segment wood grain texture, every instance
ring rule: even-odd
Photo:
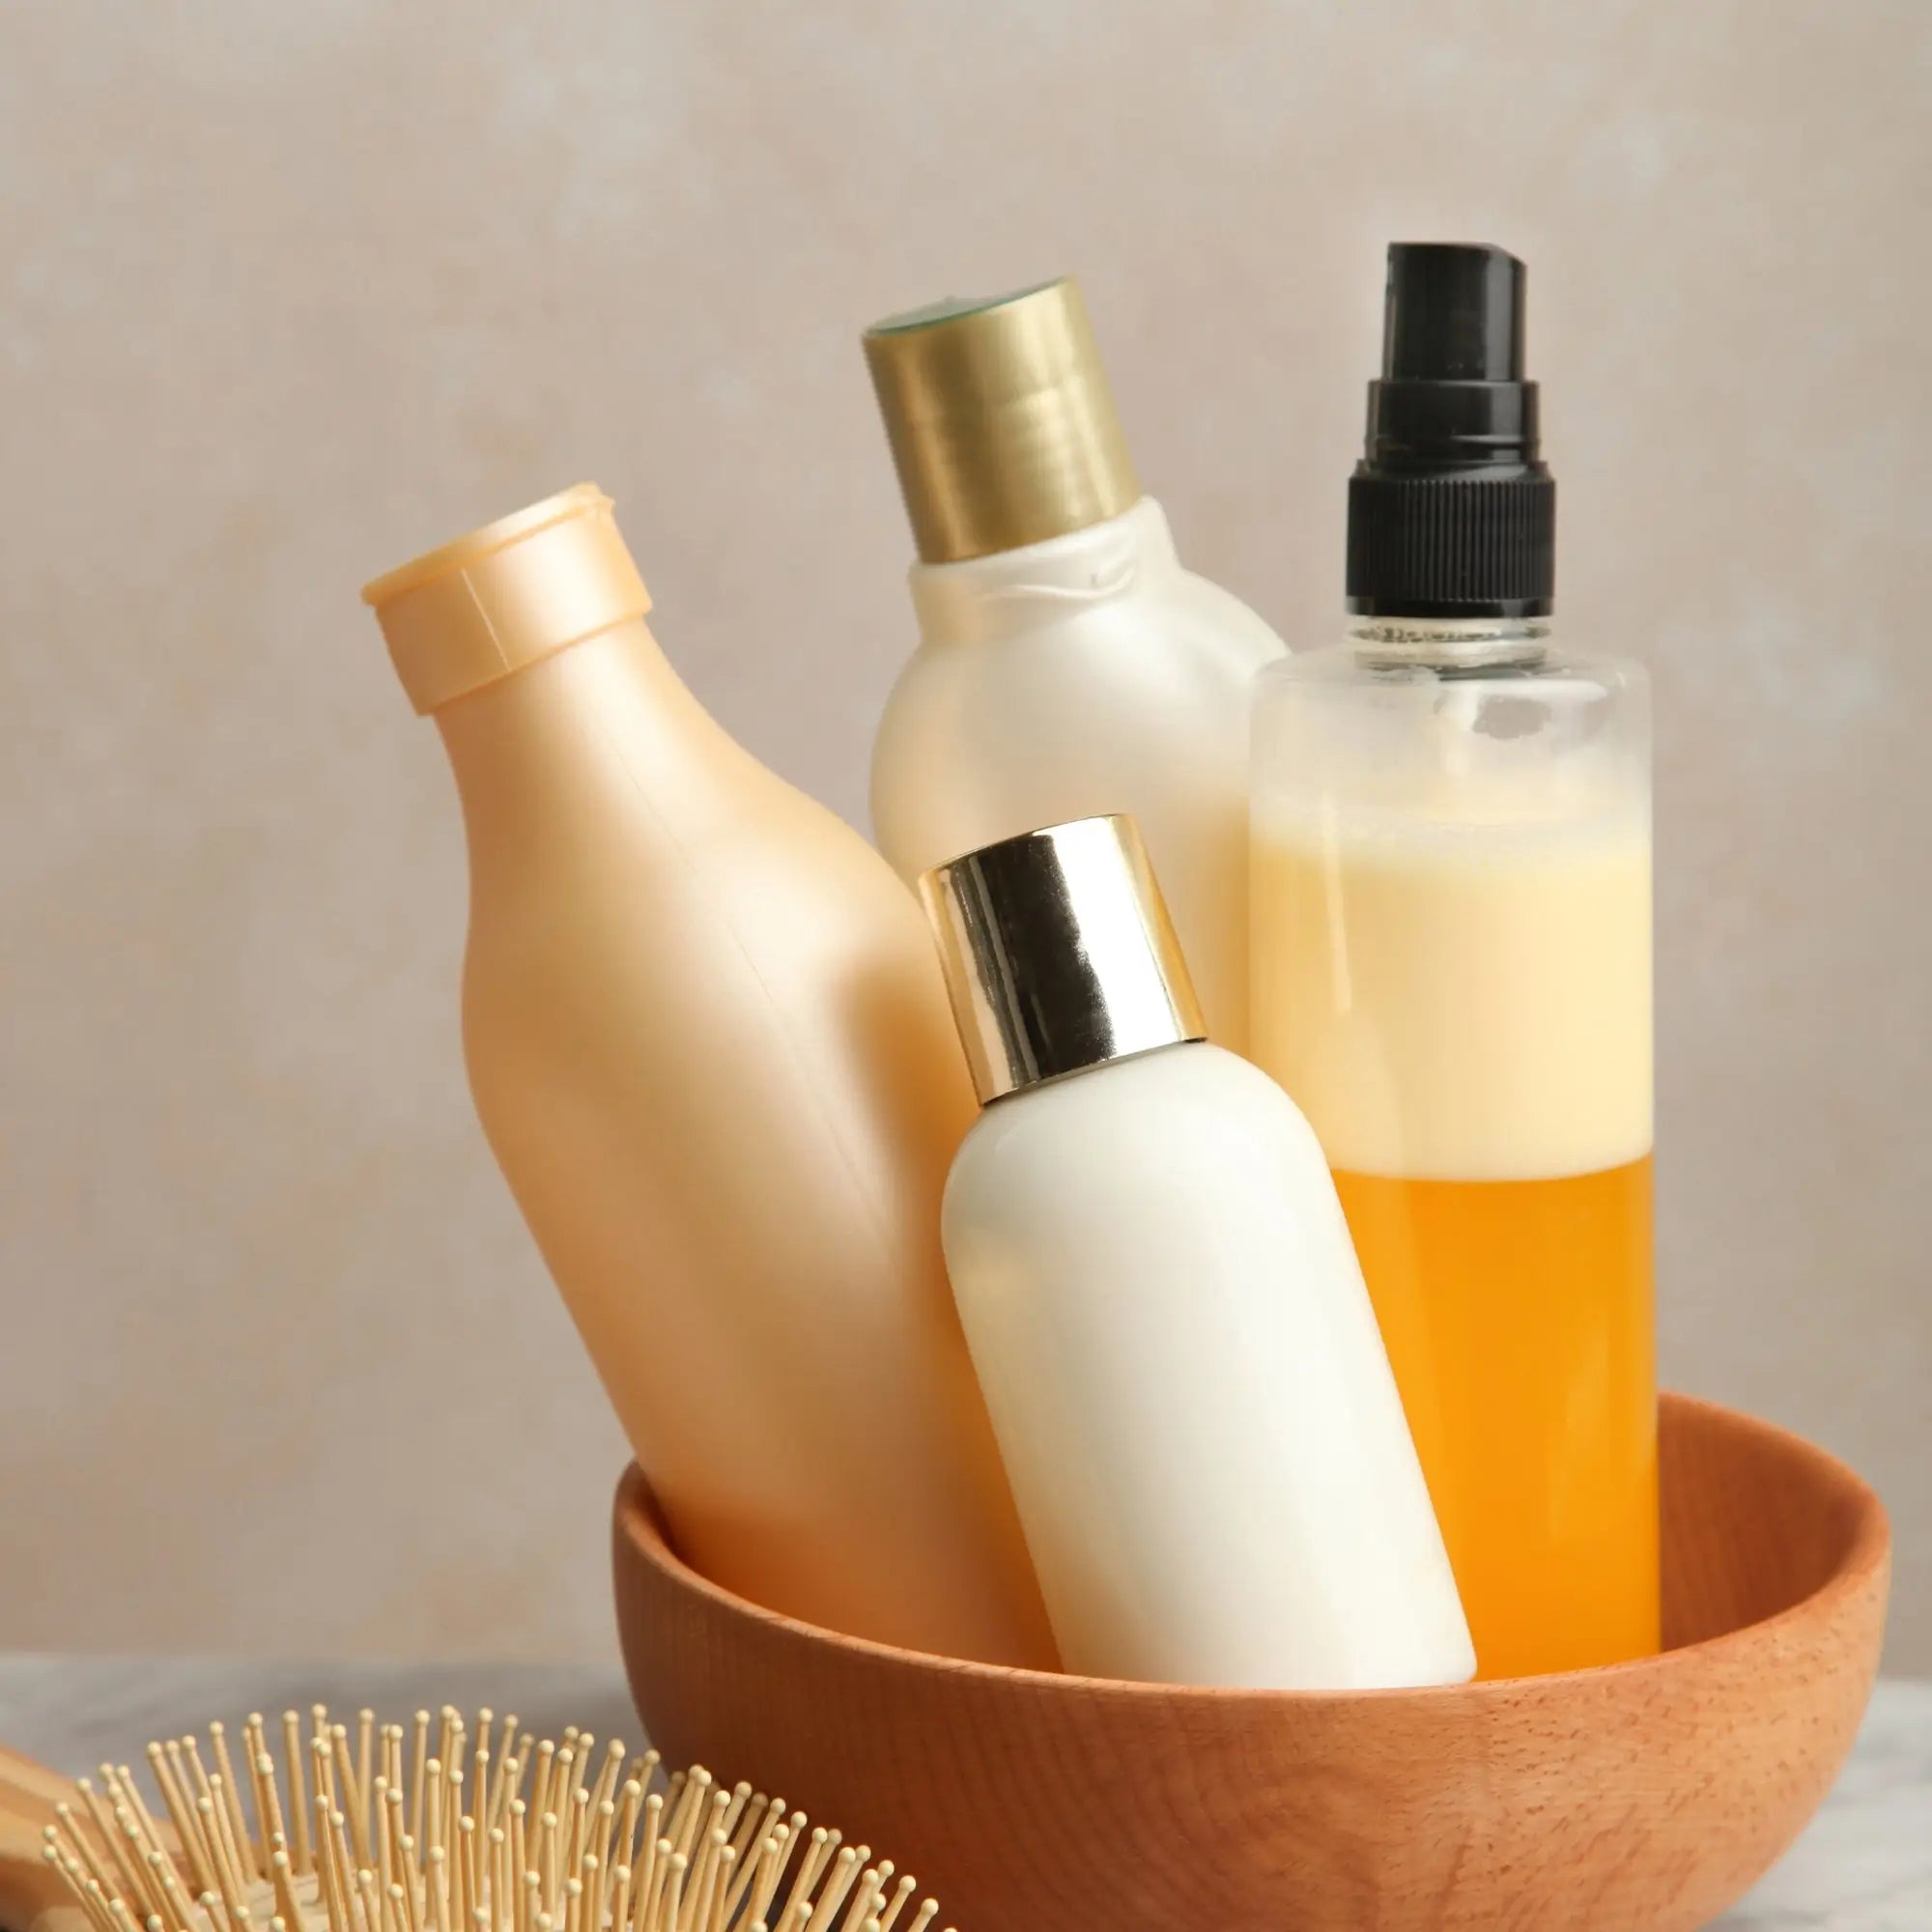
[[[671,1763],[696,1758],[725,1777],[751,1777],[892,1854],[970,1932],[1272,1932],[1294,1928],[1467,1928],[1467,1932],[1690,1932],[1734,1902],[1795,1836],[1823,1798],[1850,1747],[1875,1674],[1889,1582],[1890,1535],[1879,1501],[1856,1474],[1805,1442],[1759,1421],[1683,1397],[1665,1397],[1661,1413],[1666,1642],[1663,1656],[1606,1669],[1445,1689],[1350,1695],[1209,1691],[1060,1678],[925,1658],[832,1635],[736,1602],[689,1572],[667,1547],[637,1471],[619,1485],[613,1527],[619,1634],[639,1713]]]

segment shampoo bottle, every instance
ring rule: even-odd
[[[1539,455],[1536,385],[1523,380],[1522,265],[1496,247],[1400,244],[1391,249],[1381,377],[1371,384],[1367,452],[1350,488],[1347,641],[1287,660],[1261,679],[1256,717],[1253,1053],[1305,1109],[1333,1166],[1488,1677],[1606,1663],[1657,1649],[1660,1615],[1652,1282],[1651,820],[1646,680],[1633,662],[1562,652],[1550,637],[1554,485]]]
[[[1179,950],[1132,821],[1103,816],[1000,842],[935,870],[923,884],[983,1113],[958,1152],[945,1195],[944,1237],[954,1291],[1065,1667],[1094,1676],[1217,1687],[1348,1690],[1463,1681],[1475,1662],[1448,1563],[1333,1185],[1313,1132],[1283,1091],[1243,1059],[1208,1042]]]
[[[881,848],[907,880],[958,854],[1044,824],[1122,809],[1134,812],[1160,868],[1215,1041],[1239,1050],[1246,1036],[1247,708],[1255,672],[1282,654],[1278,638],[1235,597],[1180,567],[1161,505],[1140,491],[1077,285],[1065,279],[995,300],[943,303],[875,325],[864,341],[920,557],[909,578],[921,641],[891,695],[874,750],[870,806]]]
[[[454,769],[468,833],[471,900],[463,1004],[467,1062],[481,1122],[683,1554],[702,1575],[757,1603],[843,1633],[977,1660],[1051,1666],[1051,1641],[942,1269],[937,1212],[947,1165],[972,1116],[972,1096],[919,903],[858,835],[757,763],[709,717],[675,674],[643,622],[650,603],[602,494],[582,485],[423,557],[367,587],[409,697],[436,720]]]

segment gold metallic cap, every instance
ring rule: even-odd
[[[1130,816],[1101,816],[1065,823],[990,845],[923,874],[920,890],[938,939],[949,993],[981,1103],[1036,1084],[1151,1049],[1207,1037],[1188,971],[1138,830]]]
[[[880,322],[865,332],[864,345],[922,562],[955,561],[1021,547],[1091,526],[1129,509],[1141,496],[1078,285],[1066,278],[987,300],[947,300]]]
[[[363,586],[362,599],[374,608],[400,679],[417,713],[426,713],[553,653],[650,611],[650,598],[613,520],[611,501],[593,484],[581,484],[437,549]]]

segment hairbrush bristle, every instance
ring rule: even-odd
[[[306,1738],[298,1713],[282,1716],[279,1764],[259,1713],[242,1724],[237,1756],[223,1724],[208,1726],[208,1757],[195,1736],[148,1746],[146,1757],[161,1811],[152,1811],[128,1766],[104,1765],[45,1831],[45,1857],[64,1876],[95,1932],[896,1932],[917,1883],[882,1861],[744,1782],[725,1790],[700,1766],[662,1778],[657,1751],[630,1758],[624,1745],[569,1728],[560,1743],[540,1741],[484,1709],[472,1732],[455,1709],[416,1713],[412,1736],[361,1710],[353,1732],[314,1705]],[[927,1932],[939,1909],[929,1898],[903,1923],[902,1932]]]

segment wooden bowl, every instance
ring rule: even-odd
[[[829,1634],[747,1605],[696,1577],[668,1548],[644,1482],[633,1468],[617,1490],[614,1533],[618,1624],[631,1686],[650,1736],[672,1763],[699,1761],[725,1778],[748,1777],[897,1861],[966,1932],[1282,1932],[1287,1928],[1469,1928],[1483,1932],[1699,1927],[1737,1899],[1790,1843],[1823,1798],[1850,1748],[1875,1675],[1889,1581],[1889,1526],[1875,1495],[1854,1473],[1804,1441],[1754,1419],[1688,1398],[1665,1397],[1660,1414],[1667,1652],[1653,1659],[1587,1671],[1440,1689],[1345,1694],[1200,1690],[1061,1677],[931,1658]]]

